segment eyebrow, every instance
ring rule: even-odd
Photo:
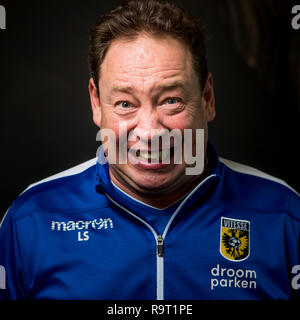
[[[160,93],[162,93],[166,91],[179,88],[183,90],[185,92],[187,92],[187,89],[185,84],[181,81],[173,81],[173,82],[162,84],[159,85],[154,88],[154,91],[156,91]]]
[[[134,92],[135,91],[133,87],[129,86],[113,86],[111,92],[114,93],[112,92],[117,92],[130,93],[130,94]]]
[[[181,81],[171,81],[173,82],[162,84],[160,84],[154,87],[151,91],[162,93],[166,91],[179,88],[183,90],[185,92],[187,92],[187,89],[185,84]],[[114,85],[111,91],[112,93],[117,92],[115,93],[120,92],[125,93],[132,94],[136,91],[134,87],[130,86],[122,86]]]

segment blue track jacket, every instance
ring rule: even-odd
[[[108,164],[102,165],[95,159],[31,186],[16,199],[4,217],[0,226],[0,299],[160,299],[300,299],[300,196],[282,181],[252,168],[219,158],[213,146],[209,142],[207,154],[209,160],[203,179],[188,195],[166,210],[166,216],[152,224],[151,218],[157,215],[158,210],[132,198],[118,190],[111,182],[108,172]]]

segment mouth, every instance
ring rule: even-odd
[[[145,168],[150,169],[157,169],[165,167],[171,164],[174,157],[174,147],[170,147],[172,148],[158,150],[154,151],[152,150],[130,149],[129,150],[128,154],[132,161],[131,162],[135,165]]]
[[[167,161],[170,157],[173,152],[174,152],[174,148],[172,147],[173,148],[155,151],[142,150],[138,149],[139,150],[133,150],[134,155],[136,155],[136,157],[140,157],[143,160],[149,162],[160,162]]]

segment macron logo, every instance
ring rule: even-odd
[[[114,228],[112,218],[96,218],[96,219],[88,221],[89,220],[69,221],[65,222],[61,221],[52,221],[51,228],[51,230],[64,231],[69,231],[84,230],[93,229],[98,230],[111,228],[110,229]]]
[[[89,231],[87,230],[91,229],[98,230],[109,229],[113,229],[114,227],[113,222],[111,218],[97,218],[93,220],[66,221],[68,222],[60,221],[52,221],[51,226],[51,230],[58,231],[77,231],[78,237],[77,235],[77,240],[80,241],[88,241],[90,238]]]
[[[0,290],[2,289],[6,289],[6,272],[4,266],[0,265]]]

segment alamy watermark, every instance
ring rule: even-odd
[[[300,29],[300,4],[298,5],[294,5],[291,11],[291,13],[295,15],[292,19],[291,24],[293,29],[296,30]]]
[[[6,29],[6,11],[4,6],[0,5],[0,29]]]
[[[300,265],[294,265],[291,272],[293,273],[291,274],[296,274],[292,279],[292,280],[291,284],[293,289],[298,290],[300,289]]]
[[[6,272],[4,266],[0,265],[0,290],[2,289],[6,289]]]
[[[128,164],[128,162],[134,165],[141,165],[151,167],[151,165],[161,168],[163,165],[174,164],[185,164],[185,171],[186,175],[198,175],[202,173],[204,166],[204,129],[186,129],[182,130],[176,129],[171,130],[165,129],[151,129],[150,131],[137,128],[127,133],[127,121],[120,121],[117,133],[111,129],[103,129],[99,130],[96,137],[96,141],[101,141],[101,145],[97,151],[98,162],[102,164],[108,163],[111,164]],[[105,151],[100,153],[101,148]]]

